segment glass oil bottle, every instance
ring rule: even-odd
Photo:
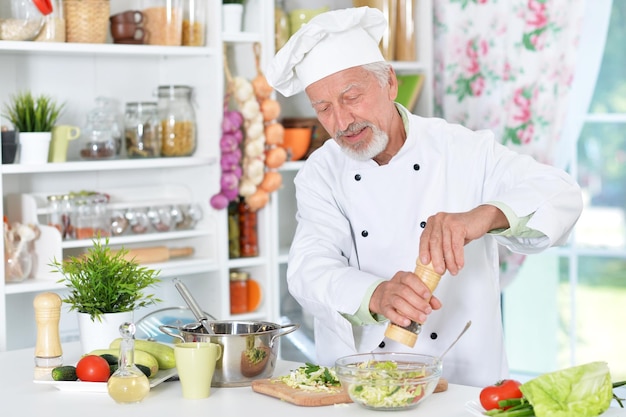
[[[150,390],[150,384],[147,376],[134,364],[134,344],[135,324],[127,322],[120,325],[120,333],[122,337],[118,362],[118,368],[109,379],[107,383],[108,394],[118,403],[135,403],[140,402],[146,397]]]

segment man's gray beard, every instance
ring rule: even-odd
[[[365,123],[358,126],[359,129],[366,127],[371,128],[373,133],[372,140],[367,146],[356,149],[348,145],[340,143],[340,147],[347,156],[358,161],[366,161],[374,158],[382,152],[384,151],[387,146],[389,139],[388,135],[377,127],[369,123]]]

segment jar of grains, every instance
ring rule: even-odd
[[[183,0],[183,12],[182,35],[182,46],[204,46],[205,42],[206,20],[206,6],[207,2],[204,0]]]
[[[50,14],[53,10],[50,0],[3,0],[0,5],[0,40],[23,41],[29,41],[34,39],[40,32],[44,24],[45,16]]]
[[[156,157],[160,156],[161,150],[161,136],[160,125],[157,106],[157,102],[131,102],[126,104],[124,128],[125,130],[125,143],[127,156],[130,158],[143,158]]]
[[[66,42],[66,28],[63,10],[63,4],[62,0],[52,0],[53,11],[44,18],[44,25],[39,34],[34,40],[42,42]]]
[[[196,123],[195,114],[191,100],[193,89],[187,86],[158,86],[158,101],[159,115],[161,122],[161,136],[162,142],[161,151],[161,155],[167,157],[191,156],[195,151],[196,147]]]
[[[143,0],[143,7],[141,11],[144,15],[144,28],[147,33],[147,44],[153,45],[180,46],[182,43],[182,27],[183,15],[182,0]]]

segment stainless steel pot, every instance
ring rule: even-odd
[[[208,321],[214,334],[208,334],[200,323],[191,323],[181,326],[162,325],[158,327],[162,332],[183,342],[210,342],[220,344],[223,352],[222,357],[218,360],[212,382],[213,387],[228,387],[247,386],[251,384],[252,380],[268,378],[273,375],[278,353],[279,343],[279,337],[291,333],[299,328],[300,324],[291,324],[283,325],[260,321]]]

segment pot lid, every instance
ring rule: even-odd
[[[51,1],[52,0],[32,0],[35,5],[38,9],[44,16],[49,14],[53,12],[53,7]]]

